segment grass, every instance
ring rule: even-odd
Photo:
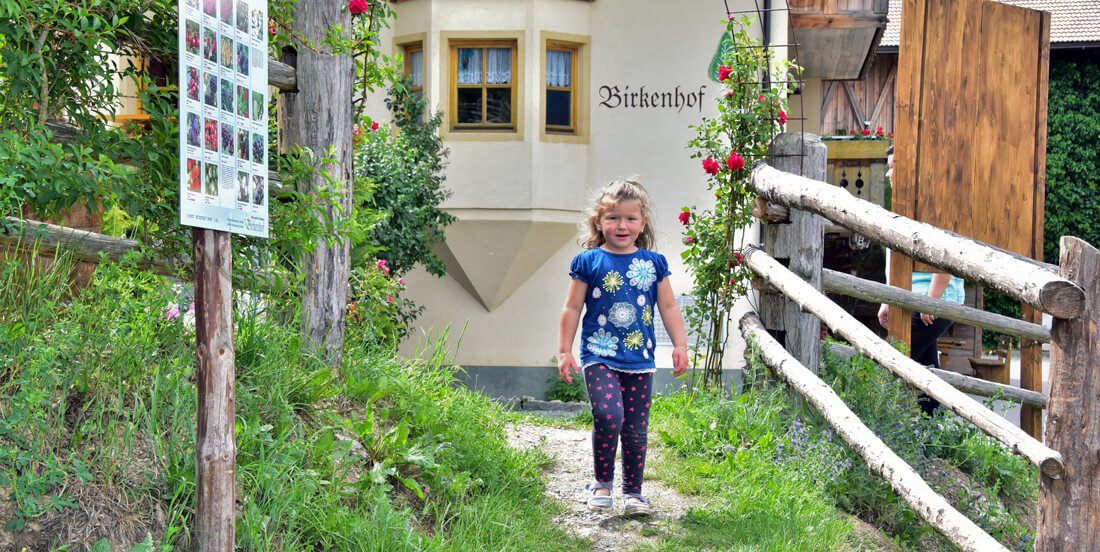
[[[297,328],[281,324],[260,309],[238,310],[235,319],[237,479],[236,548],[252,550],[468,550],[472,546],[492,550],[587,549],[550,522],[560,507],[544,499],[539,476],[547,458],[506,447],[503,412],[493,401],[454,385],[454,369],[443,354],[410,362],[357,338],[352,327],[339,378],[302,346]],[[194,334],[181,320],[167,320],[164,314],[168,302],[188,303],[161,278],[122,264],[100,264],[89,287],[70,295],[65,284],[71,261],[63,258],[51,267],[0,258],[0,484],[8,500],[0,502],[0,520],[17,545],[31,549],[110,548],[105,535],[87,531],[96,509],[118,520],[110,541],[144,546],[134,550],[177,550],[194,544],[196,396]]]
[[[654,433],[668,451],[653,468],[655,475],[683,491],[700,496],[703,504],[689,514],[682,533],[661,541],[656,550],[839,550],[882,549],[876,541],[854,528],[848,513],[878,527],[893,544],[907,550],[952,550],[954,546],[925,523],[832,432],[822,418],[768,378],[762,366],[755,362],[746,369],[750,388],[732,400],[706,392],[659,397],[654,400]],[[882,368],[860,356],[846,363],[828,355],[822,376],[871,429],[926,479],[930,485],[980,526],[1012,550],[1031,550],[1034,529],[1026,520],[1036,506],[1038,476],[1035,469],[966,422],[953,416],[920,416],[914,393]]]

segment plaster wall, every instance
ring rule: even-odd
[[[522,119],[519,135],[503,141],[449,133],[444,137],[450,150],[446,185],[454,194],[444,206],[460,219],[448,239],[467,241],[455,246],[468,252],[483,249],[478,271],[507,271],[499,280],[515,283],[514,291],[504,286],[499,303],[491,306],[471,292],[461,273],[438,279],[418,270],[407,275],[409,298],[426,307],[413,336],[402,347],[403,354],[414,354],[443,329],[450,327],[450,345],[459,364],[486,366],[552,366],[557,349],[559,316],[568,282],[569,260],[580,251],[574,229],[580,224],[591,193],[611,179],[636,175],[653,196],[659,252],[668,257],[675,293],[688,293],[692,281],[681,261],[681,227],[676,217],[683,206],[707,207],[713,201],[697,159],[692,159],[686,144],[696,133],[689,127],[716,113],[715,101],[722,93],[721,86],[708,77],[707,68],[722,36],[726,5],[722,1],[700,0],[671,4],[654,0],[412,0],[393,4],[399,17],[382,42],[392,46],[394,37],[423,35],[428,100],[438,110],[447,112],[446,95],[450,77],[446,37],[473,31],[520,32]],[[544,52],[541,35],[545,31],[588,37],[589,61],[586,95],[589,105],[587,143],[557,143],[540,136]],[[664,92],[684,105],[643,105],[636,95],[631,108],[625,95],[644,91],[648,95]],[[527,236],[496,236],[472,224],[498,221],[505,234],[521,231],[521,220],[533,221]],[[726,355],[728,367],[741,366],[743,344],[733,329]],[[659,367],[671,367],[670,349],[658,347],[656,358]],[[785,43],[785,26],[772,24],[772,42]],[[730,10],[754,9],[750,0],[731,0]],[[748,242],[758,241],[758,228],[748,228]],[[495,244],[510,239],[515,243],[506,248]],[[742,301],[735,316],[750,308]]]

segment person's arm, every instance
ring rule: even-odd
[[[889,325],[889,312],[890,306],[886,303],[882,303],[878,311],[877,316],[879,322],[881,326],[888,329]],[[885,281],[886,285],[890,285],[890,273],[891,251],[889,248],[885,248]]]
[[[672,341],[674,347],[672,355],[673,365],[673,375],[677,377],[683,374],[687,369],[688,361],[685,325],[668,278],[664,278],[658,285],[658,295],[657,300],[658,308],[666,330]]]
[[[950,274],[942,273],[934,273],[931,278],[928,295],[933,298],[940,299],[945,291],[952,277]],[[927,326],[932,324],[935,320],[935,316],[927,313],[920,313],[920,320]]]
[[[558,368],[561,379],[567,383],[572,383],[572,372],[579,373],[580,369],[572,353],[572,345],[580,319],[588,286],[585,282],[574,278],[571,281],[561,315],[560,322],[558,361]]]

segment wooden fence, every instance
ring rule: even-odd
[[[802,225],[795,213],[813,213],[939,269],[995,289],[1054,316],[1053,329],[939,301],[816,267],[816,274],[790,269],[763,249],[751,247],[744,253],[745,262],[761,280],[761,314],[786,313],[767,328],[753,312],[741,319],[742,335],[756,344],[765,363],[812,404],[871,469],[883,477],[922,518],[964,550],[1002,550],[1006,549],[932,491],[918,475],[871,433],[816,374],[817,364],[803,364],[785,350],[798,351],[797,356],[816,358],[819,353],[804,352],[821,346],[820,337],[785,330],[800,324],[791,314],[818,319],[853,345],[838,348],[839,354],[864,354],[1039,467],[1041,480],[1040,517],[1036,550],[1100,550],[1100,406],[1100,344],[1096,328],[1100,326],[1100,251],[1076,238],[1062,237],[1062,265],[1054,267],[897,215],[817,179],[807,178],[760,163],[753,169],[751,186],[767,204],[754,211],[777,227]],[[1051,397],[938,370],[929,371],[893,348],[824,295],[821,288],[871,301],[880,301],[1001,332],[1051,343]],[[987,395],[1001,392],[1005,398],[1047,409],[1046,442],[1040,442],[964,393]],[[788,167],[797,158],[804,173],[821,172],[805,162],[821,144],[809,135],[792,139],[781,135],[772,149],[770,162]],[[790,207],[790,223],[776,224],[783,211],[773,206]],[[773,232],[803,235],[804,228],[781,229]],[[778,301],[788,306],[780,308],[769,303]],[[785,349],[772,334],[785,340]]]

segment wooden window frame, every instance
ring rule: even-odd
[[[519,46],[516,40],[474,40],[456,39],[449,42],[450,86],[450,130],[454,132],[498,132],[517,133],[519,128],[518,82],[522,77],[518,70]],[[490,84],[486,83],[487,59],[487,51],[491,48],[507,48],[511,50],[511,82],[507,84]],[[458,84],[457,62],[459,49],[475,49],[476,47],[482,50],[481,62],[482,82],[478,84]],[[461,123],[457,122],[458,104],[458,92],[463,89],[482,89],[482,123]],[[486,121],[488,108],[487,95],[489,89],[510,89],[511,123],[490,123]]]
[[[409,92],[414,93],[419,92],[422,98],[423,97],[426,80],[427,57],[423,42],[418,41],[400,45],[404,53],[403,74],[407,79],[411,74],[411,69],[410,58],[412,53],[416,52],[420,52],[422,58],[421,69],[422,73],[420,86],[409,86]]]
[[[542,75],[543,93],[543,102],[548,105],[547,95],[549,91],[566,91],[570,93],[570,122],[568,126],[547,124],[548,110],[544,109],[542,124],[546,134],[576,135],[578,126],[578,65],[580,53],[580,45],[576,44],[558,41],[548,41],[544,50],[544,64],[546,64],[549,52],[554,51],[570,52],[570,86],[566,87],[550,86],[546,81],[546,74],[545,67]]]
[[[540,108],[538,123],[540,141],[550,143],[577,144],[589,144],[591,104],[590,91],[592,90],[590,74],[591,68],[590,54],[591,50],[591,37],[587,35],[573,34],[547,30],[539,30],[539,41],[542,59],[537,90],[541,97],[539,102]],[[563,131],[554,127],[546,125],[547,96],[546,75],[546,50],[569,48],[573,50],[572,107],[573,111],[571,118],[573,128],[571,132]]]

